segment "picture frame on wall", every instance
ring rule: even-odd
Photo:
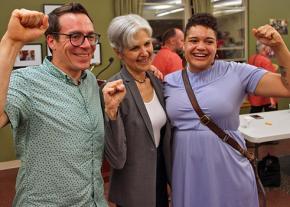
[[[43,6],[43,10],[44,14],[48,14],[54,10],[55,9],[63,5],[64,4],[44,4]]]
[[[101,65],[102,62],[101,57],[101,43],[97,43],[99,44],[96,44],[96,48],[92,59],[91,60],[91,64],[97,65]]]
[[[288,35],[288,21],[285,19],[271,19],[273,18],[269,19],[269,24],[273,27],[282,35]]]
[[[34,43],[32,44],[28,44],[24,45],[17,55],[16,60],[14,66],[14,68],[18,68],[22,67],[39,65],[42,64],[43,57],[42,52],[42,44],[40,43]]]
[[[64,4],[44,4],[43,6],[43,10],[44,14],[48,14],[47,15],[55,9],[63,5]],[[48,45],[46,45],[47,51],[47,56],[51,56],[52,55],[49,49]]]

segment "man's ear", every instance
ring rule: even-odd
[[[175,45],[176,43],[176,38],[175,37],[171,37],[168,41],[169,41],[170,45]]]
[[[55,41],[56,41],[54,37],[51,35],[47,35],[46,38],[46,42],[49,48],[51,48],[51,50],[54,50],[55,46]]]

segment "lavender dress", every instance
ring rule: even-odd
[[[211,131],[200,123],[198,116],[192,108],[184,87],[181,75],[180,70],[165,77],[165,90],[166,106],[169,117],[174,128],[173,157],[173,178],[172,182],[173,198],[173,207],[258,207],[258,198],[254,173],[248,160],[228,145],[223,142]],[[235,138],[240,145],[245,147],[245,140],[238,131],[240,106],[246,93],[254,91],[259,80],[267,72],[253,66],[233,62],[215,61],[215,64],[210,68],[204,71],[197,73],[192,73],[187,70],[190,81],[200,106],[204,113],[208,115],[223,129]]]

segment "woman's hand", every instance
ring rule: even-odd
[[[290,72],[289,74],[290,66],[290,53],[282,37],[276,29],[269,25],[266,25],[262,26],[257,29],[253,29],[253,32],[258,41],[262,42],[261,43],[271,47],[275,54],[275,56],[277,60],[278,65],[283,67],[284,69],[285,67],[285,73],[281,75],[284,80],[283,79],[283,83],[290,92],[290,85],[289,87],[290,79]],[[288,82],[287,84],[285,83]]]
[[[163,80],[164,76],[163,75],[160,71],[161,70],[159,70],[153,65],[150,66],[150,71],[153,72],[153,73],[158,79]]]
[[[114,120],[116,120],[118,109],[118,108],[120,104],[124,98],[126,94],[126,89],[123,83],[123,80],[120,79],[112,82],[109,82],[104,86],[103,91],[102,89],[104,99],[105,107],[105,112],[109,118],[109,119]]]
[[[260,27],[256,29],[255,27],[253,30],[252,29],[254,35],[258,41],[262,42],[261,43],[271,47],[276,47],[284,44],[284,42],[281,36],[277,30],[271,26],[267,24],[265,25]]]

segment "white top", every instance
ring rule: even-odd
[[[161,128],[165,125],[166,121],[166,115],[164,110],[159,101],[157,97],[154,88],[153,90],[154,92],[152,100],[149,102],[144,102],[149,116],[150,118],[153,129],[155,142],[156,147],[158,147],[160,142],[160,136]]]
[[[290,138],[290,110],[277,110],[279,111],[264,112],[260,113],[240,115],[240,124],[239,131],[244,135],[245,139],[253,143],[259,143],[278,140]],[[251,115],[258,115],[262,118],[252,118]]]

